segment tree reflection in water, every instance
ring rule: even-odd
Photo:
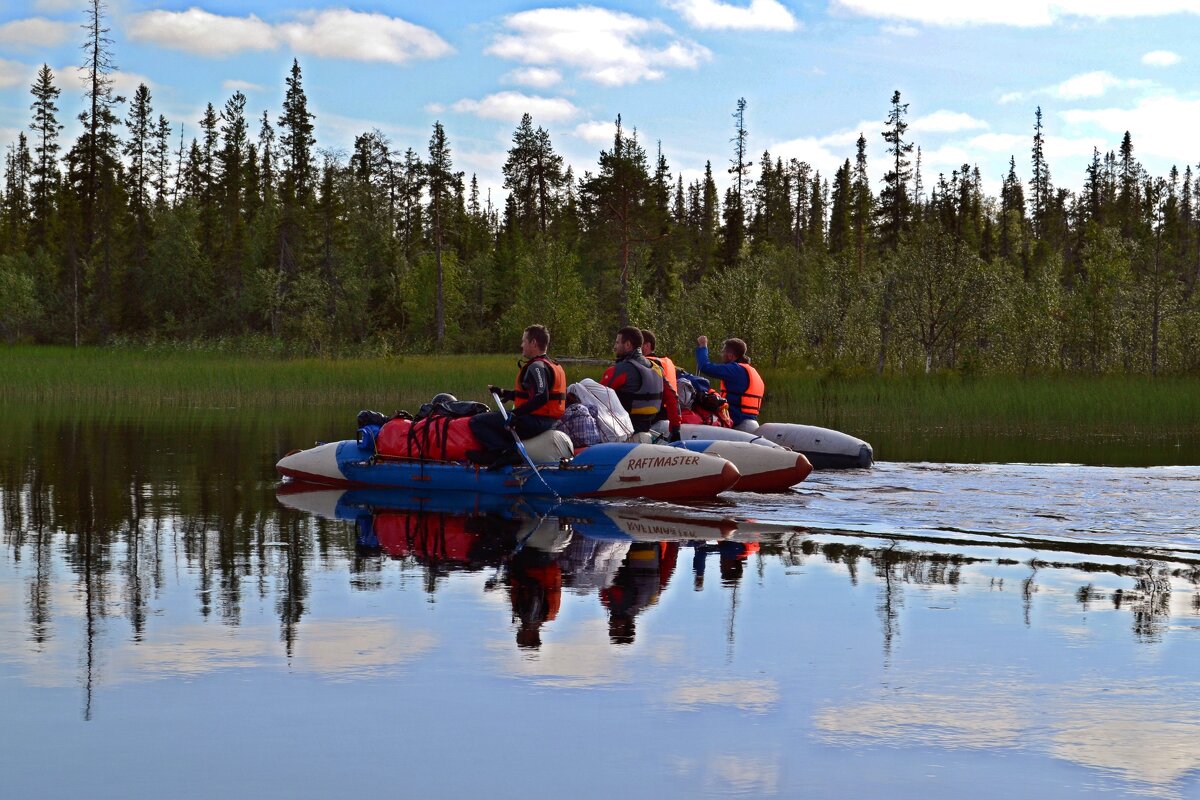
[[[392,561],[417,572],[431,602],[456,574],[491,571],[483,590],[506,592],[515,646],[532,651],[541,646],[545,626],[557,624],[564,593],[593,595],[606,616],[609,643],[628,646],[638,638],[638,622],[667,596],[679,558],[691,559],[691,589],[704,592],[709,560],[718,561],[719,591],[729,591],[727,632],[730,659],[738,626],[739,590],[751,559],[757,559],[760,583],[767,561],[798,570],[816,558],[844,573],[851,586],[873,580],[885,663],[901,633],[907,586],[958,588],[967,567],[985,565],[1024,570],[1019,600],[1027,626],[1036,624],[1038,581],[1054,570],[1107,574],[1121,580],[1118,588],[1102,591],[1089,581],[1075,596],[1085,609],[1108,597],[1114,609],[1128,611],[1138,641],[1160,641],[1169,625],[1173,585],[1198,583],[1195,563],[1101,545],[946,542],[760,524],[694,510],[571,502],[557,507],[514,507],[510,501],[322,491],[276,495],[270,447],[246,452],[245,441],[275,441],[278,451],[315,433],[273,418],[243,420],[238,426],[205,422],[66,419],[54,416],[5,429],[11,440],[0,459],[0,522],[4,544],[22,587],[25,641],[2,644],[42,654],[74,617],[63,604],[76,597],[82,626],[79,683],[85,689],[84,716],[90,717],[92,689],[104,680],[96,656],[97,637],[121,635],[109,622],[125,622],[130,646],[137,647],[155,635],[148,628],[165,594],[185,587],[194,593],[194,613],[236,629],[250,601],[273,608],[284,658],[292,659],[312,602],[312,572],[344,572],[355,592],[380,591]],[[984,576],[991,590],[1004,592],[1004,575]],[[1200,614],[1200,594],[1192,593],[1191,610]]]

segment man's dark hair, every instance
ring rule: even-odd
[[[643,342],[643,338],[641,330],[635,327],[622,327],[617,333],[618,337],[632,345],[634,349],[640,349]]]
[[[548,330],[545,326],[538,324],[533,324],[524,329],[524,334],[526,339],[537,344],[540,348],[544,350],[548,348],[550,338]]]
[[[642,329],[641,332],[644,344],[648,344],[653,352],[656,346],[656,338],[653,332],[646,329]]]
[[[733,352],[736,360],[742,360],[746,358],[747,346],[745,342],[739,338],[731,338],[725,340],[723,344],[723,350],[728,350]]]

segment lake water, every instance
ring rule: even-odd
[[[816,473],[786,496],[729,495],[702,505],[578,502],[552,507],[377,492],[300,492],[278,485],[272,463],[288,449],[344,434],[328,412],[239,415],[230,411],[72,415],[9,407],[0,419],[0,791],[3,797],[529,797],[1092,797],[1102,793],[1174,798],[1200,797],[1200,468],[968,463],[977,449],[927,451],[936,461],[885,461],[872,470]],[[1169,443],[1136,463],[1180,463]]]

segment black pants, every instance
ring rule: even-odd
[[[504,428],[505,420],[499,412],[488,412],[470,417],[470,428],[484,450],[492,452],[504,452],[514,448],[513,436]],[[554,427],[556,420],[550,417],[534,415],[515,416],[514,429],[522,440],[536,436]]]
[[[652,426],[658,417],[646,414],[632,414],[630,415],[634,433],[650,432]]]

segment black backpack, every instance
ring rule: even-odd
[[[448,402],[429,403],[423,404],[413,419],[417,421],[430,417],[442,417],[455,418],[470,417],[489,411],[488,406],[482,403],[474,401],[452,401]]]

